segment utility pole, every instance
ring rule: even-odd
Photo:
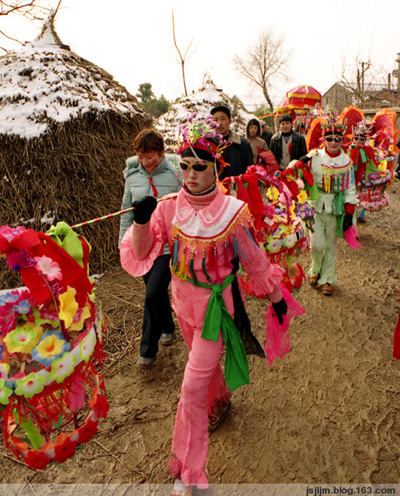
[[[397,78],[397,92],[400,92],[400,53],[397,53],[397,58],[395,62],[397,63],[397,69],[396,69],[393,71],[392,72],[393,77],[396,78]]]

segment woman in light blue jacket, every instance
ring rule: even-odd
[[[125,188],[122,205],[122,209],[129,208],[147,196],[152,196],[159,198],[167,194],[179,191],[181,187],[181,177],[174,163],[175,157],[165,155],[163,138],[155,129],[144,129],[138,135],[132,145],[137,155],[127,159],[127,166],[124,171],[125,181]],[[169,266],[170,256],[168,245],[165,245],[163,254],[159,256],[143,275],[146,288],[140,354],[137,365],[143,368],[148,368],[153,364],[158,351],[158,341],[167,346],[172,344],[174,328],[168,290],[171,277]],[[121,216],[119,245],[128,227],[135,221],[135,211],[130,211]]]

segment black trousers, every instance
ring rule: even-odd
[[[140,356],[148,358],[152,358],[156,356],[158,351],[158,342],[162,333],[170,334],[174,332],[175,327],[172,316],[172,313],[168,291],[168,287],[171,280],[171,275],[169,267],[170,255],[161,255],[155,261],[150,271],[142,277],[146,286],[142,332],[142,337],[140,345]]]

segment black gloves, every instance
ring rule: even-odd
[[[272,303],[273,310],[274,310],[277,316],[279,324],[282,325],[283,323],[283,315],[286,315],[287,311],[287,306],[286,302],[283,297],[279,302],[275,303]]]
[[[152,214],[156,208],[157,204],[157,199],[151,196],[148,196],[139,201],[134,201],[131,206],[135,208],[134,213],[134,221],[138,224],[146,224],[150,219]]]
[[[306,164],[311,160],[311,157],[306,156],[308,155],[303,155],[305,156],[300,157],[299,161],[301,161]]]
[[[353,215],[351,214],[346,213],[344,216],[343,225],[343,232],[347,231],[353,224]]]

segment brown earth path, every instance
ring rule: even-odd
[[[392,359],[392,337],[399,313],[400,261],[400,180],[390,187],[391,208],[377,213],[367,213],[367,222],[359,226],[363,248],[355,252],[340,239],[337,272],[338,280],[333,297],[324,297],[320,291],[304,286],[297,299],[306,310],[306,314],[294,322],[291,328],[291,353],[268,368],[267,362],[250,356],[251,384],[234,392],[232,409],[224,424],[211,436],[207,467],[210,483],[398,483],[400,478],[400,361]],[[109,418],[100,422],[99,432],[90,443],[82,447],[74,458],[61,465],[56,464],[36,472],[14,461],[12,454],[0,443],[0,484],[89,483],[143,483],[158,484],[172,482],[166,471],[174,419],[187,352],[180,334],[171,347],[161,349],[154,367],[148,371],[138,370],[134,365],[138,353],[143,295],[142,281],[133,279],[118,268],[113,268],[100,279],[96,290],[98,299],[109,319],[106,347],[109,358],[105,366],[106,385],[110,404]],[[248,299],[247,306],[254,332],[262,339],[265,303]],[[307,253],[299,258],[305,269],[309,267],[309,257]]]

